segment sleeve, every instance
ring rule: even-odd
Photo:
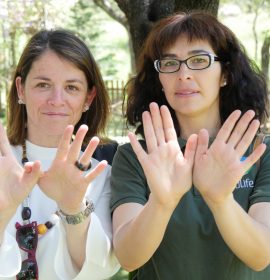
[[[260,202],[270,202],[270,136],[267,136],[264,142],[267,146],[265,153],[263,155],[260,160],[260,165],[255,167],[258,168],[256,177],[255,181],[255,185],[252,193],[250,197],[250,205]]]
[[[5,278],[14,276],[20,271],[21,263],[21,256],[19,248],[16,241],[14,237],[10,235],[6,230],[4,234],[3,240],[0,247],[0,279],[1,277]]]
[[[87,195],[88,198],[93,200],[95,207],[95,211],[91,215],[91,220],[87,235],[86,252],[86,259],[81,271],[77,271],[73,268],[71,260],[68,253],[65,235],[65,231],[62,222],[59,223],[60,229],[60,233],[57,252],[55,260],[55,270],[59,278],[64,280],[73,279],[79,280],[90,279],[88,280],[94,279],[98,280],[102,279],[106,279],[115,274],[119,270],[120,266],[112,250],[112,229],[109,205],[111,193],[110,188],[110,177],[111,173],[109,168],[103,175],[96,178],[96,182],[90,186]]]
[[[83,280],[85,279],[94,280],[106,279],[115,274],[119,270],[120,266],[117,260],[112,251],[112,243],[110,239],[106,234],[99,220],[98,216],[94,212],[91,215],[91,222],[89,227],[86,248],[86,259],[81,271],[77,271],[72,264],[68,251],[66,242],[65,233],[64,227],[61,222],[59,223],[60,229],[59,227],[60,234],[56,252],[55,261],[55,270],[59,279],[67,280],[71,279],[78,280]]]
[[[129,143],[119,146],[114,158],[112,166],[112,172],[111,185],[112,189],[111,208],[111,213],[120,205],[126,203],[133,202],[138,203],[144,205],[147,201],[150,193],[144,173],[142,168],[130,144]],[[145,146],[143,141],[141,144]]]

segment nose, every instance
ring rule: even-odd
[[[55,87],[51,92],[50,96],[48,101],[50,105],[57,106],[62,106],[64,103],[64,91],[59,87]]]
[[[190,79],[191,77],[191,71],[187,66],[185,62],[181,62],[180,68],[177,73],[178,74],[178,78],[179,80],[183,80]]]

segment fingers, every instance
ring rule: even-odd
[[[146,153],[142,147],[141,146],[135,135],[131,132],[129,133],[128,134],[128,138],[129,136],[130,143],[137,157],[141,164],[142,164],[143,161],[147,154]]]
[[[144,112],[142,115],[143,126],[145,139],[147,146],[148,151],[151,152],[156,149],[157,145],[157,141],[155,133],[152,122],[151,116],[149,112]]]
[[[177,137],[173,121],[169,110],[168,107],[163,105],[160,109],[163,123],[163,127],[166,141],[177,140]]]
[[[243,161],[240,163],[243,165],[243,169],[246,170],[248,170],[252,165],[256,163],[263,154],[264,153],[266,149],[266,145],[263,143],[262,143]]]
[[[22,181],[25,186],[27,186],[29,192],[35,185],[36,185],[38,180],[42,175],[43,174],[41,170],[41,163],[38,161],[34,161],[36,162],[27,162],[24,166],[24,172],[22,177]]]
[[[163,122],[160,110],[157,104],[153,102],[154,103],[151,103],[149,107],[150,107],[151,116],[153,127],[155,133],[157,144],[158,145],[163,144],[165,141],[164,131],[163,126]]]
[[[240,111],[236,110],[229,116],[220,130],[216,138],[218,140],[225,142],[230,146],[236,150],[239,156],[243,155],[251,143],[255,136],[260,125],[260,123],[258,120],[254,120],[255,112],[249,109],[240,119]]]
[[[75,162],[78,158],[81,151],[82,144],[85,136],[88,130],[88,129],[87,125],[81,125],[78,130],[75,136],[75,138],[70,146],[69,152],[67,156],[67,159],[72,162]]]
[[[56,159],[57,158],[61,160],[65,159],[69,150],[71,139],[74,128],[72,125],[69,125],[64,131],[64,132],[60,141],[58,147],[56,155]]]
[[[14,157],[14,156],[11,149],[9,141],[7,137],[6,131],[5,130],[2,124],[0,122],[0,153],[2,156],[6,156],[8,155]]]
[[[209,135],[207,130],[205,129],[201,129],[203,130],[200,130],[198,135],[197,146],[195,158],[195,161],[199,160],[203,155],[207,152],[209,143]]]
[[[24,172],[27,174],[34,173],[32,174],[36,174],[40,172],[41,172],[41,165],[39,161],[34,161],[36,162],[26,162],[23,167],[24,168]]]
[[[236,147],[241,140],[244,134],[245,136],[246,134],[246,130],[250,127],[250,123],[254,117],[255,116],[255,112],[251,110],[249,110],[240,118],[238,122],[233,129],[227,143],[233,147]],[[255,135],[255,133],[252,137],[251,135],[251,141]],[[249,134],[251,134],[251,131],[249,131]],[[257,129],[255,132],[256,133]]]
[[[259,128],[260,124],[261,123],[257,120],[253,120],[246,131],[243,136],[239,142],[236,147],[236,150],[237,152],[240,156],[244,154],[252,142]]]
[[[92,156],[100,141],[98,137],[97,138],[96,136],[92,138],[87,146],[87,147],[82,155],[79,160],[80,163],[86,166],[88,166],[90,162]]]
[[[198,140],[198,136],[196,134],[192,134],[188,139],[186,145],[184,156],[185,158],[191,166],[193,165],[196,152]]]
[[[236,123],[240,117],[241,115],[241,111],[239,110],[237,110],[230,114],[230,115],[226,120],[219,131],[216,137],[217,140],[223,141],[227,142],[231,134]]]
[[[78,158],[81,151],[81,147],[85,136],[89,128],[85,125],[81,125],[76,134],[74,140],[71,145],[72,134],[74,129],[73,125],[69,125],[65,130],[58,146],[56,157],[60,160],[62,160],[67,159],[68,161],[75,162]],[[83,161],[87,161],[89,165],[89,159],[96,148],[99,142],[99,140],[96,136],[94,139],[90,141],[89,145],[87,147],[85,154],[82,158]]]
[[[97,176],[101,174],[107,165],[107,161],[106,160],[102,160],[94,169],[85,176],[86,179],[90,182],[96,178]]]
[[[147,144],[147,148],[150,153],[158,146],[163,144],[168,141],[173,140],[177,140],[177,136],[175,130],[172,118],[169,109],[164,105],[159,108],[157,104],[153,102],[150,105],[150,112],[144,112],[142,116],[145,138]]]

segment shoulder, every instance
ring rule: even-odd
[[[145,181],[145,177],[143,169],[130,143],[126,143],[124,144],[119,146],[115,155],[112,166],[112,181],[113,181],[117,178],[121,181],[125,178],[130,178],[135,181],[135,177],[140,178],[144,181]],[[144,141],[140,141],[141,144],[143,148],[146,146]]]
[[[118,146],[118,148],[117,152],[124,153],[128,153],[135,154],[132,147],[130,143],[124,143],[126,144],[122,144]],[[142,147],[142,148],[146,150],[146,144],[145,140],[139,140],[139,142]]]
[[[110,142],[103,144],[99,145],[96,149],[92,157],[99,161],[103,160],[107,160],[108,164],[111,165],[113,160],[113,158],[117,150],[118,144],[116,141],[110,141]]]
[[[266,133],[260,133],[256,135],[251,146],[253,152],[261,143],[264,143],[266,146],[266,150],[264,154],[261,159],[263,159],[266,155],[270,153],[270,134]]]
[[[140,163],[139,162],[135,153],[130,143],[124,143],[126,144],[119,145],[116,153],[114,158],[113,165],[114,168],[114,165],[117,165],[123,162],[131,162],[135,163],[136,161],[136,165]],[[146,145],[144,140],[139,140],[140,143],[144,150],[145,148],[146,150]]]

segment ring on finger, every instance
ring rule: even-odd
[[[75,165],[79,170],[83,171],[87,171],[91,168],[92,164],[91,159],[89,165],[88,166],[84,165],[77,160],[76,159]]]

